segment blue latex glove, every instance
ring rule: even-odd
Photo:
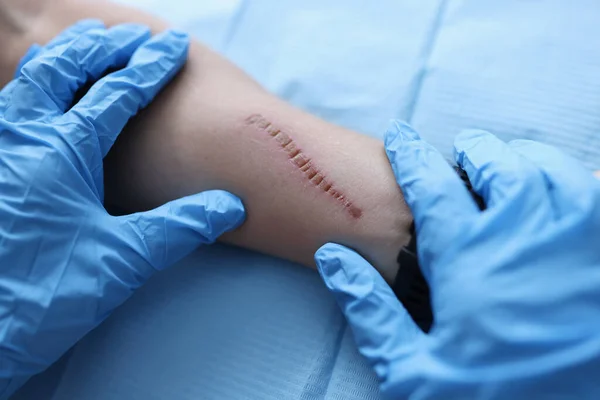
[[[152,275],[182,258],[202,244],[211,243],[224,232],[236,227],[244,220],[244,209],[239,199],[223,191],[205,192],[174,201],[151,211],[119,217],[110,216],[103,207],[103,158],[129,119],[149,103],[182,66],[186,60],[189,42],[186,35],[171,31],[152,37],[146,26],[124,25],[106,29],[98,21],[85,21],[66,31],[21,68],[17,79],[8,84],[0,93],[0,249],[0,398],[6,398],[30,376],[45,369],[89,331],[102,321]],[[76,92],[86,81],[99,79],[108,68],[124,67],[97,81],[81,100],[71,107]]]
[[[489,133],[478,131],[463,132],[455,141],[456,162],[467,172],[475,190],[486,200],[487,210],[480,212],[461,182],[438,152],[406,125],[396,122],[386,135],[386,152],[415,220],[420,265],[430,286],[435,323],[428,336],[420,331],[379,274],[358,254],[339,245],[327,244],[316,252],[316,261],[327,286],[335,296],[351,327],[361,353],[370,361],[381,381],[381,392],[391,399],[475,399],[600,398],[600,201],[600,183],[576,161],[554,148],[535,142],[519,140],[506,144]]]

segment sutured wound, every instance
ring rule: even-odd
[[[291,164],[301,171],[311,184],[328,195],[338,203],[342,205],[345,211],[354,219],[359,219],[362,215],[362,210],[354,205],[341,191],[335,189],[331,181],[324,175],[310,158],[303,153],[290,136],[276,127],[264,117],[259,114],[254,114],[245,119],[245,123],[256,128],[270,136],[286,154]]]

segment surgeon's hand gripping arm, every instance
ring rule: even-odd
[[[0,92],[0,251],[0,398],[6,398],[30,376],[43,370],[56,360],[78,340],[101,322],[153,273],[166,267],[193,251],[199,244],[212,242],[222,233],[239,225],[245,216],[239,199],[225,192],[218,191],[206,192],[173,201],[151,211],[119,217],[110,216],[103,207],[103,158],[129,119],[149,103],[182,66],[186,59],[189,41],[186,35],[168,31],[151,38],[150,30],[140,25],[122,25],[106,30],[100,22],[87,21],[70,28],[46,47],[20,70],[19,76]],[[89,80],[97,81],[83,98],[72,106],[78,90]],[[116,67],[121,69],[98,80],[105,71]]]
[[[467,173],[476,192],[484,198],[487,209],[481,212],[454,173],[437,151],[425,142],[408,126],[396,123],[386,136],[386,151],[415,220],[420,265],[431,289],[434,324],[428,336],[418,328],[378,273],[358,254],[342,246],[328,243],[315,254],[320,273],[348,319],[360,351],[372,364],[381,381],[382,393],[392,399],[467,398],[503,399],[514,398],[600,398],[600,342],[600,183],[575,160],[555,149],[539,143],[519,140],[505,144],[489,133],[478,131],[463,132],[455,141],[456,161]]]

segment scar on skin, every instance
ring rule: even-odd
[[[326,194],[342,206],[345,211],[354,219],[359,219],[363,212],[350,201],[338,190],[334,188],[334,184],[325,176],[313,162],[296,144],[291,136],[277,128],[273,124],[260,114],[252,114],[244,120],[247,125],[252,126],[269,135],[287,156],[292,165],[298,169],[312,185]]]

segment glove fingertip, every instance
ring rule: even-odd
[[[475,129],[467,129],[462,131],[455,137],[454,144],[454,158],[456,163],[460,168],[466,170],[469,166],[468,153],[486,138],[486,136],[492,135],[486,131]]]
[[[129,68],[147,69],[148,65],[158,66],[160,68],[152,68],[152,75],[146,79],[153,79],[151,90],[147,91],[144,96],[141,105],[145,107],[162,87],[176,75],[186,62],[189,49],[189,36],[183,32],[172,30],[168,30],[157,35],[145,42],[131,58],[128,65]]]
[[[170,29],[166,31],[165,31],[164,35],[174,41],[179,42],[185,44],[189,43],[190,38],[188,34],[186,32],[176,29]]]
[[[182,65],[186,58],[189,49],[190,39],[187,33],[175,29],[171,29],[157,35],[154,39],[155,42],[160,44],[160,50],[165,53],[170,58],[176,60],[176,65]]]
[[[508,146],[513,149],[518,149],[527,148],[531,146],[535,146],[541,144],[538,142],[536,142],[532,140],[526,139],[516,139],[509,142],[508,141]]]
[[[414,169],[409,165],[414,162],[414,158],[407,145],[409,143],[415,144],[419,147],[421,146],[420,137],[416,131],[406,122],[399,120],[391,120],[384,136],[386,154],[394,172],[397,181],[400,184],[405,173]]]
[[[342,245],[331,243],[327,243],[315,252],[315,260],[319,272],[326,285],[330,291],[352,298],[360,298],[367,293],[371,292],[376,284],[378,279],[383,282],[383,280],[369,263],[364,258],[354,251]],[[341,297],[337,300],[344,303]]]
[[[26,53],[21,59],[15,71],[13,79],[17,79],[18,78],[24,65],[28,62],[35,58],[40,52],[42,50],[42,46],[36,43],[33,43],[29,48]]]
[[[118,25],[114,26],[111,30],[125,33],[129,35],[138,36],[143,36],[147,35],[149,37],[151,34],[151,29],[146,25],[138,23],[125,23]]]
[[[393,119],[389,121],[387,128],[384,134],[384,144],[386,148],[386,149],[391,148],[395,140],[398,136],[399,132],[398,125],[398,121]]]
[[[94,29],[105,29],[106,27],[105,23],[101,19],[87,18],[89,19],[84,19],[77,22],[65,30],[58,38],[64,37],[65,35],[71,38],[71,36],[84,33],[89,30]]]
[[[204,192],[199,194],[200,198],[200,202],[203,206],[202,211],[209,224],[210,229],[207,233],[207,237],[210,241],[214,241],[220,236],[227,231],[233,230],[237,228],[245,221],[246,215],[242,200],[235,196],[229,192],[218,190]]]
[[[454,139],[454,149],[455,155],[463,154],[470,149],[474,147],[483,140],[493,135],[486,131],[479,129],[465,129],[460,132]]]
[[[388,127],[384,135],[384,141],[386,149],[393,149],[399,145],[403,141],[411,141],[420,140],[420,136],[414,129],[411,125],[404,121],[395,119],[389,121]]]
[[[315,253],[315,261],[319,272],[323,279],[327,280],[331,276],[335,274],[342,267],[341,258],[345,251],[350,251],[350,250],[338,244],[332,243],[327,243],[320,247]]]

